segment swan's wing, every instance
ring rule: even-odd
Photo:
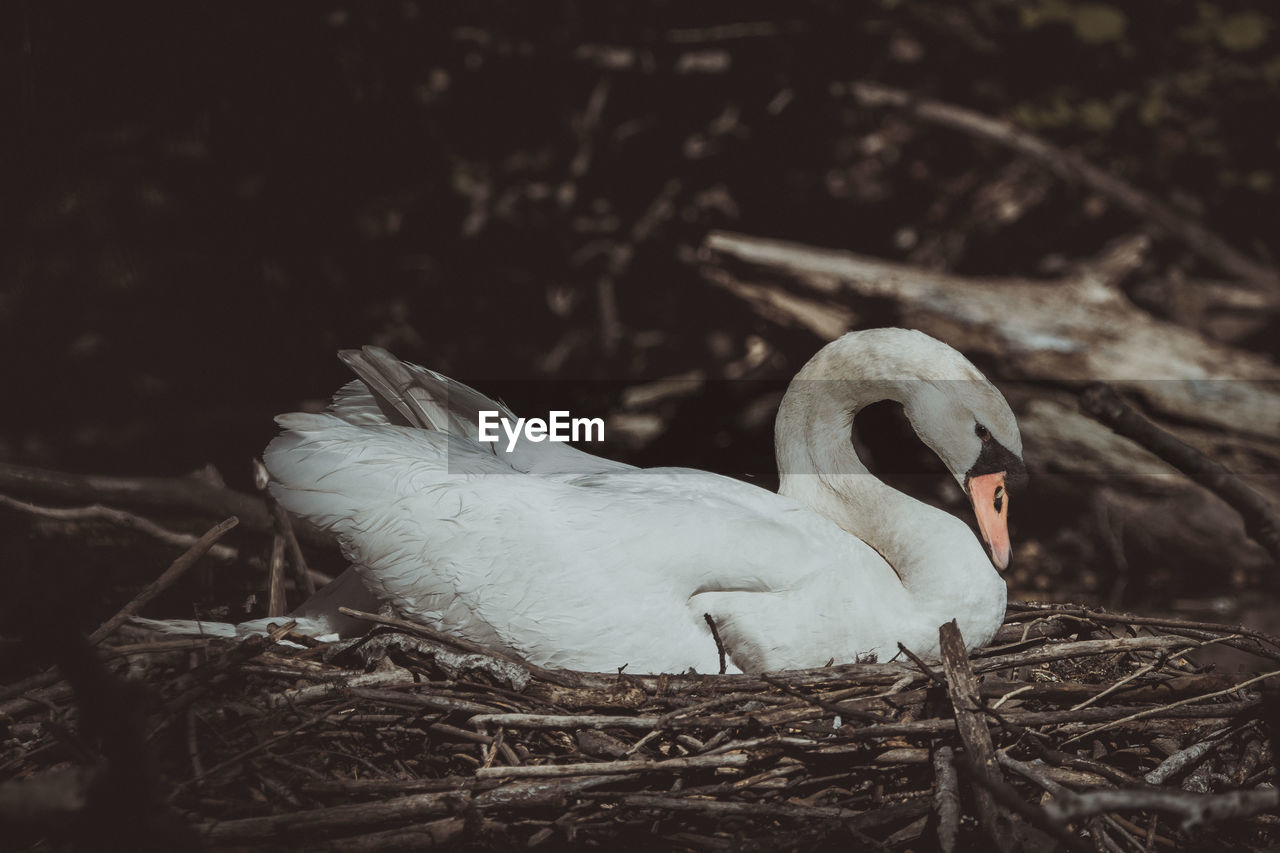
[[[773,599],[784,598],[839,622],[848,615],[824,588],[819,601],[800,593],[812,577],[838,577],[843,566],[856,573],[868,598],[876,598],[872,584],[896,582],[891,570],[868,546],[788,499],[738,481],[685,469],[630,470],[559,479],[524,475],[475,446],[435,431],[392,426],[360,427],[327,415],[291,415],[280,419],[288,431],[269,446],[264,458],[274,477],[273,492],[285,507],[333,531],[372,592],[404,613],[545,665],[606,670],[629,663],[633,671],[717,670],[717,653],[702,614],[710,611],[733,640],[768,662],[774,648],[793,648],[818,664],[841,653],[839,627],[818,624],[815,616],[782,622],[770,615]]]
[[[495,443],[479,442],[479,417],[481,412],[492,412],[514,424],[517,417],[506,406],[462,383],[423,367],[398,360],[383,348],[366,346],[359,350],[343,350],[338,355],[360,378],[346,385],[335,394],[330,410],[340,418],[357,425],[398,425],[443,432],[471,442],[522,472],[549,475],[567,475],[628,469],[633,467],[583,452],[565,443],[542,442],[533,443],[521,438],[509,452],[507,436],[500,431],[501,440]]]

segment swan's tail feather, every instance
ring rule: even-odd
[[[480,411],[497,411],[500,416],[513,419],[514,415],[502,404],[463,384],[428,369],[401,361],[380,347],[366,346],[359,350],[342,350],[338,357],[356,373],[369,396],[362,395],[348,384],[334,399],[333,412],[345,418],[345,409],[358,410],[358,416],[367,416],[371,401],[381,413],[385,423],[439,431],[472,441],[477,440]]]
[[[518,420],[508,407],[464,384],[429,369],[397,359],[383,348],[366,346],[359,350],[342,350],[340,357],[360,378],[339,389],[330,407],[331,414],[355,427],[398,426],[448,436],[448,445],[436,445],[432,450],[448,450],[451,467],[461,470],[468,466],[457,454],[467,455],[468,448],[501,460],[511,469],[530,474],[567,475],[624,470],[631,466],[603,459],[561,442],[534,442],[523,436],[511,442],[480,441],[480,412],[494,412],[498,418],[514,423]],[[283,419],[299,417],[291,414],[276,420],[287,429],[298,428]]]

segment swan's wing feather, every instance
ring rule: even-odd
[[[366,346],[359,350],[341,350],[338,356],[368,387],[377,405],[392,424],[451,432],[447,395],[438,395],[442,384],[419,381],[420,376],[381,347]]]
[[[358,376],[359,380],[347,384],[335,394],[330,411],[350,423],[361,425],[399,425],[443,432],[473,443],[486,452],[503,459],[517,470],[527,473],[554,476],[574,475],[593,472],[626,470],[633,467],[590,454],[564,443],[552,442],[531,442],[521,436],[509,451],[507,436],[500,431],[500,441],[492,443],[478,441],[480,412],[496,412],[498,417],[515,424],[517,417],[507,406],[458,381],[418,365],[401,361],[382,348],[366,345],[360,350],[343,350],[339,356]]]

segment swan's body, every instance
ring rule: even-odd
[[[633,672],[719,671],[719,655],[704,614],[711,615],[728,652],[731,671],[773,670],[896,655],[899,641],[920,654],[937,650],[938,626],[954,617],[971,647],[988,641],[1004,615],[1005,584],[965,523],[890,488],[866,472],[849,440],[851,418],[862,405],[888,398],[900,400],[917,431],[974,497],[983,531],[999,564],[1007,561],[1002,472],[1020,467],[1021,441],[1005,400],[959,352],[919,332],[883,329],[852,333],[823,348],[792,382],[779,411],[776,440],[781,482],[779,495],[718,475],[683,468],[636,469],[557,444],[522,441],[512,450],[476,441],[478,411],[507,409],[465,386],[372,348],[342,354],[362,379],[340,390],[328,415],[290,414],[277,419],[285,431],[265,451],[273,492],[286,508],[335,533],[367,590],[403,615],[546,666],[609,672],[624,665]],[[343,598],[324,591],[300,612],[323,620]],[[976,504],[1000,473],[994,511]]]

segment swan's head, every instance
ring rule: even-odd
[[[993,564],[1002,569],[1008,566],[1011,551],[1007,523],[1011,490],[1020,487],[1026,478],[1021,439],[1014,414],[1001,393],[958,350],[921,332],[893,327],[853,331],[827,345],[805,365],[792,383],[779,411],[775,438],[784,495],[804,487],[804,479],[794,475],[807,471],[835,471],[852,464],[866,474],[849,441],[849,419],[866,406],[885,399],[900,402],[917,435],[943,462],[970,499]]]
[[[1028,478],[1022,456],[1022,442],[1014,414],[1000,392],[957,352],[946,347],[966,368],[967,378],[922,379],[911,382],[903,401],[905,411],[919,437],[939,456],[971,501],[981,534],[994,564],[1002,570],[1009,565],[1011,548],[1007,522],[1011,492],[1021,487]]]

